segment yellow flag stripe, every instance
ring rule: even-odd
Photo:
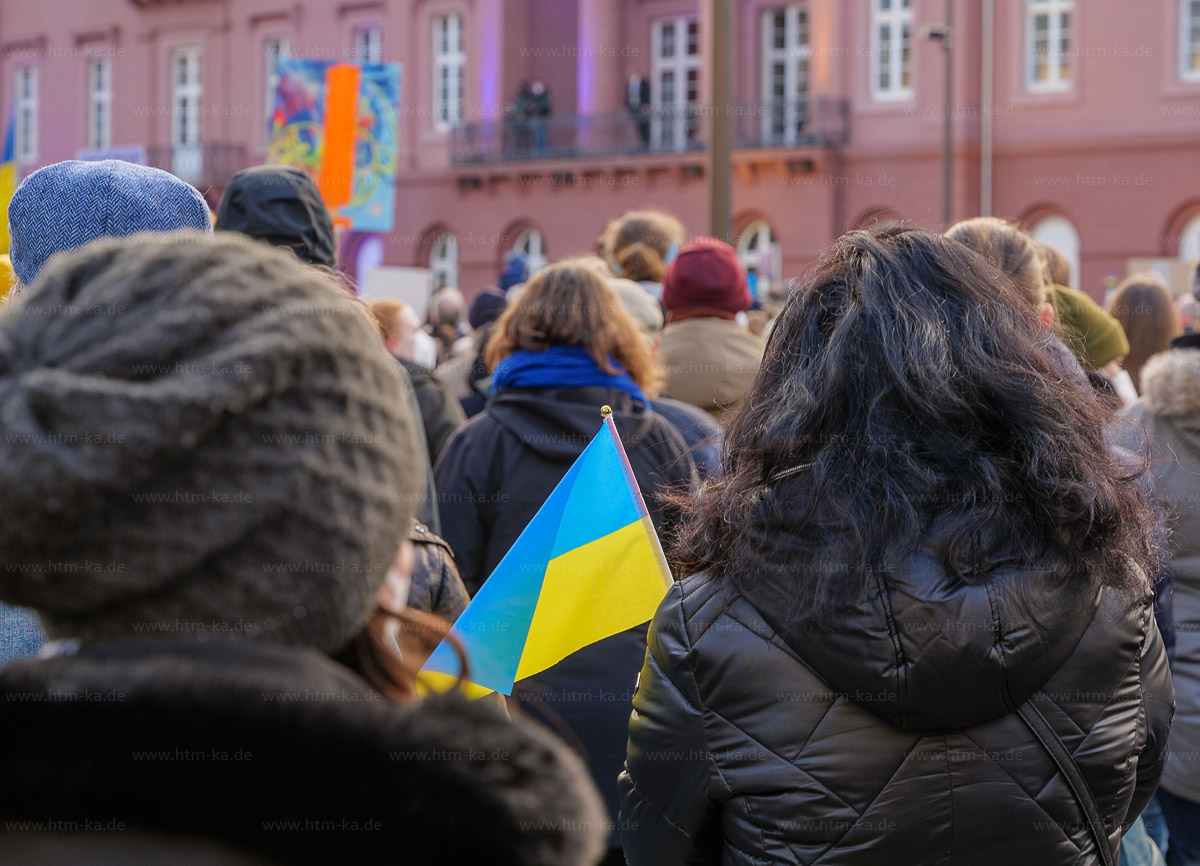
[[[671,580],[648,515],[607,535],[552,559],[548,565],[516,676],[517,681],[547,669],[573,653],[593,643],[649,621],[663,598]]]

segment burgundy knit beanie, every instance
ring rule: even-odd
[[[707,308],[735,314],[748,309],[753,303],[746,274],[732,246],[716,238],[702,237],[691,242],[681,250],[666,272],[663,283],[663,305],[669,311],[691,308]]]

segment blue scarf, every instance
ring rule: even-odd
[[[630,394],[634,401],[649,406],[649,401],[634,380],[614,362],[609,361],[619,372],[614,375],[601,368],[585,348],[553,346],[543,351],[518,351],[499,362],[492,374],[493,394],[505,388],[550,388],[563,389],[595,386],[618,389]]]

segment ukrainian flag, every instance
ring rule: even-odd
[[[545,670],[590,644],[650,621],[672,580],[655,531],[607,407],[601,429],[550,495],[451,629],[467,653],[471,694],[512,693],[514,683]],[[426,662],[419,677],[426,689],[444,690],[462,674],[459,657],[448,640],[442,642]]]
[[[15,130],[14,117],[10,115],[0,152],[0,253],[6,253],[10,245],[10,238],[8,228],[8,206],[17,185],[17,169],[15,159]],[[0,298],[8,291],[8,285],[6,283],[0,287]]]

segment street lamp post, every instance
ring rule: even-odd
[[[707,150],[707,183],[710,235],[729,241],[732,234],[732,168],[733,118],[727,109],[732,103],[732,52],[734,21],[733,16],[733,0],[706,0],[708,15],[704,18],[708,26],[707,38],[708,56],[711,73],[709,122]]]

